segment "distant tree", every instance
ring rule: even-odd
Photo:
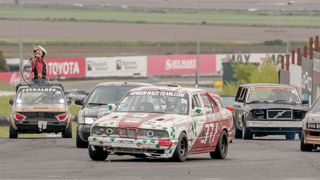
[[[9,70],[8,66],[7,65],[6,60],[2,51],[0,51],[0,72],[5,72]]]

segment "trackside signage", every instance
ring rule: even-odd
[[[216,59],[215,55],[203,55],[203,54],[198,56],[196,55],[166,55],[148,56],[148,75],[154,76],[163,75],[194,75],[196,71],[197,65],[197,58],[199,59],[198,66],[198,70],[199,74],[216,74]]]
[[[147,75],[147,57],[145,56],[130,56],[126,57],[87,57],[86,60],[86,77],[146,77]]]
[[[47,74],[48,78],[52,79],[55,78],[61,78],[65,79],[74,78],[81,78],[85,77],[85,59],[83,58],[49,58],[51,59],[46,59],[47,65]]]

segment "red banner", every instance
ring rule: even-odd
[[[0,82],[6,83],[14,85],[19,83],[20,81],[20,73],[18,72],[0,72]]]
[[[47,76],[49,79],[60,78],[64,79],[75,78],[81,78],[85,77],[86,73],[85,72],[85,59],[83,58],[49,58],[51,59],[46,59],[47,65]]]
[[[196,71],[197,63],[197,55],[165,55],[163,56],[159,55],[157,56],[148,56],[148,63],[147,67],[148,75],[154,76],[161,75],[194,75]],[[198,65],[198,73],[201,74],[215,74],[216,72],[216,56],[214,55],[199,55],[198,58],[199,58]]]

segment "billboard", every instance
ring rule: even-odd
[[[239,63],[255,63],[260,64],[265,61],[270,59],[276,64],[280,64],[281,62],[281,55],[284,55],[280,53],[240,53],[238,54],[218,54],[216,55],[217,63],[217,70],[218,72],[223,71],[222,67],[222,63],[224,62]]]
[[[147,57],[145,56],[130,56],[128,57],[87,57],[86,60],[86,77],[140,77],[146,77],[147,75]]]
[[[0,72],[0,82],[6,83],[14,85],[18,84],[20,81],[20,73],[18,72]]]
[[[300,65],[292,64],[290,64],[289,69],[290,76],[290,80],[289,84],[297,88],[298,91],[301,92],[301,78],[302,72],[301,74],[302,68]]]
[[[85,59],[83,58],[48,58],[47,60],[46,58],[47,66],[47,76],[49,79],[62,78],[60,79],[79,78],[84,78],[85,76]]]
[[[302,68],[301,75],[301,85],[302,95],[304,100],[309,100],[310,105],[312,102],[312,86],[313,68],[313,61],[309,59],[303,57],[302,60],[302,65],[301,63]]]
[[[215,74],[217,73],[216,68],[216,56],[214,55],[206,55],[203,54],[199,55],[162,55],[148,56],[147,67],[148,75],[152,76],[171,75],[193,75],[196,73],[197,63],[197,59],[199,59],[198,64],[198,73],[204,75],[210,75]]]
[[[313,66],[313,83],[312,87],[313,101],[318,97],[320,96],[320,52],[318,52],[314,51]]]

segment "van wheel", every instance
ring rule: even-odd
[[[245,140],[252,140],[253,138],[253,132],[248,128],[244,127],[242,133],[242,138]]]
[[[188,143],[186,134],[183,132],[182,132],[179,137],[177,146],[173,155],[172,159],[173,161],[182,162],[186,161],[188,152]]]
[[[106,151],[104,151],[102,147],[94,146],[88,146],[88,150],[90,158],[95,161],[103,161],[107,159],[109,153]]]
[[[12,125],[12,122],[10,122],[9,129],[9,137],[10,139],[14,139],[18,138],[18,134],[17,130],[14,129]]]
[[[69,125],[62,133],[62,137],[65,138],[72,138],[72,124],[71,121]]]
[[[228,136],[226,132],[227,131],[222,131],[220,135],[220,137],[216,147],[216,150],[212,152],[210,152],[210,155],[212,159],[225,159],[227,155],[228,149]]]

